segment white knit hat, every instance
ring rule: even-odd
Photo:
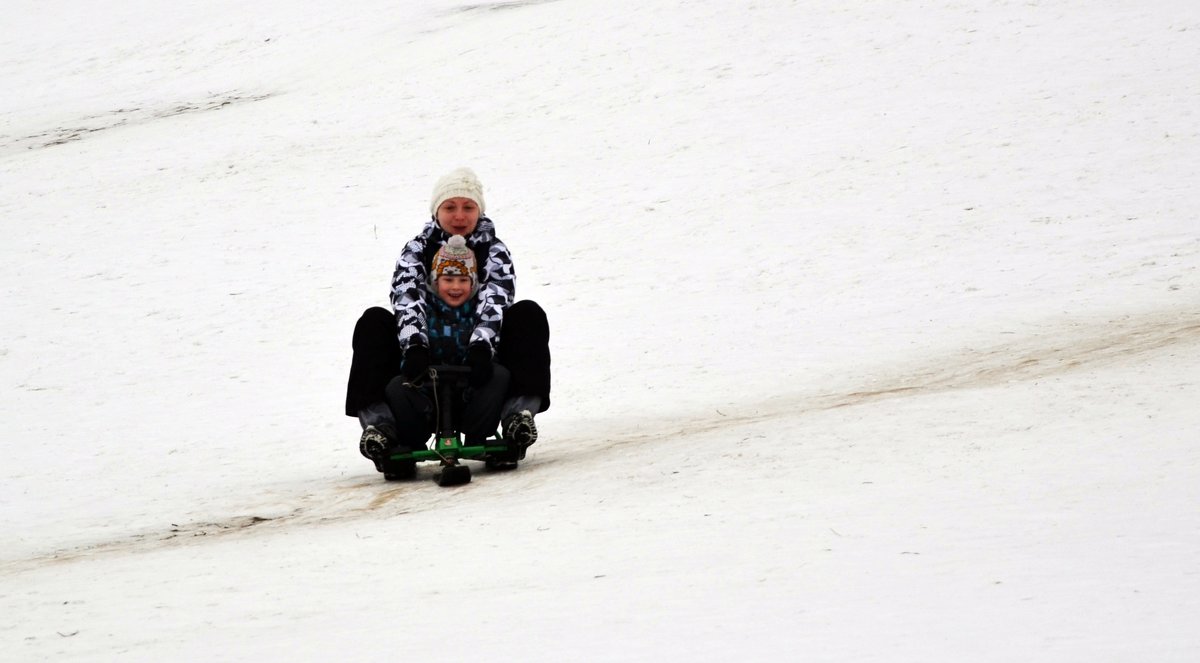
[[[448,241],[439,249],[433,258],[429,275],[430,286],[436,291],[436,280],[443,275],[452,275],[469,276],[471,283],[471,295],[475,294],[479,287],[475,254],[467,245],[465,239],[461,236],[456,235],[450,237]]]
[[[450,198],[461,197],[471,199],[478,205],[481,216],[485,210],[482,186],[476,175],[471,169],[463,167],[454,170],[440,178],[434,187],[431,203],[431,214],[436,216],[438,209],[443,202]]]

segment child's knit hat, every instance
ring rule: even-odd
[[[474,172],[470,169],[465,167],[456,169],[440,178],[434,187],[431,202],[431,214],[436,217],[437,211],[441,204],[448,199],[458,197],[471,199],[477,204],[481,215],[485,213],[485,205],[483,194],[482,185]]]
[[[448,241],[439,249],[433,258],[429,278],[430,285],[436,292],[436,280],[443,275],[457,275],[470,277],[472,296],[479,290],[475,253],[467,246],[464,237],[455,235],[450,237]]]

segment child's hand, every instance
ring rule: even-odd
[[[487,384],[491,379],[493,375],[492,352],[486,343],[479,342],[471,344],[468,348],[466,356],[466,365],[472,369],[468,382],[472,387],[479,388]]]
[[[411,382],[422,376],[428,371],[430,364],[430,354],[428,349],[422,345],[414,344],[407,349],[404,355],[401,369],[404,376]]]

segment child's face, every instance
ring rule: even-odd
[[[437,278],[436,283],[438,296],[447,304],[451,306],[459,306],[468,300],[471,294],[471,277],[460,275],[444,275]]]
[[[480,215],[480,210],[474,201],[468,198],[457,197],[448,199],[441,204],[437,211],[437,221],[443,230],[452,235],[468,236],[476,229]]]

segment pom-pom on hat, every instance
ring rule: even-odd
[[[429,278],[430,285],[436,290],[436,280],[443,275],[451,275],[468,276],[471,281],[471,292],[473,296],[479,288],[477,273],[476,259],[473,251],[467,246],[464,237],[455,235],[451,237],[437,252],[433,258]]]
[[[454,170],[441,177],[434,186],[431,202],[431,214],[436,217],[438,209],[443,202],[450,198],[461,197],[471,199],[478,205],[481,215],[484,214],[485,208],[482,185],[476,175],[471,169],[463,167]]]

